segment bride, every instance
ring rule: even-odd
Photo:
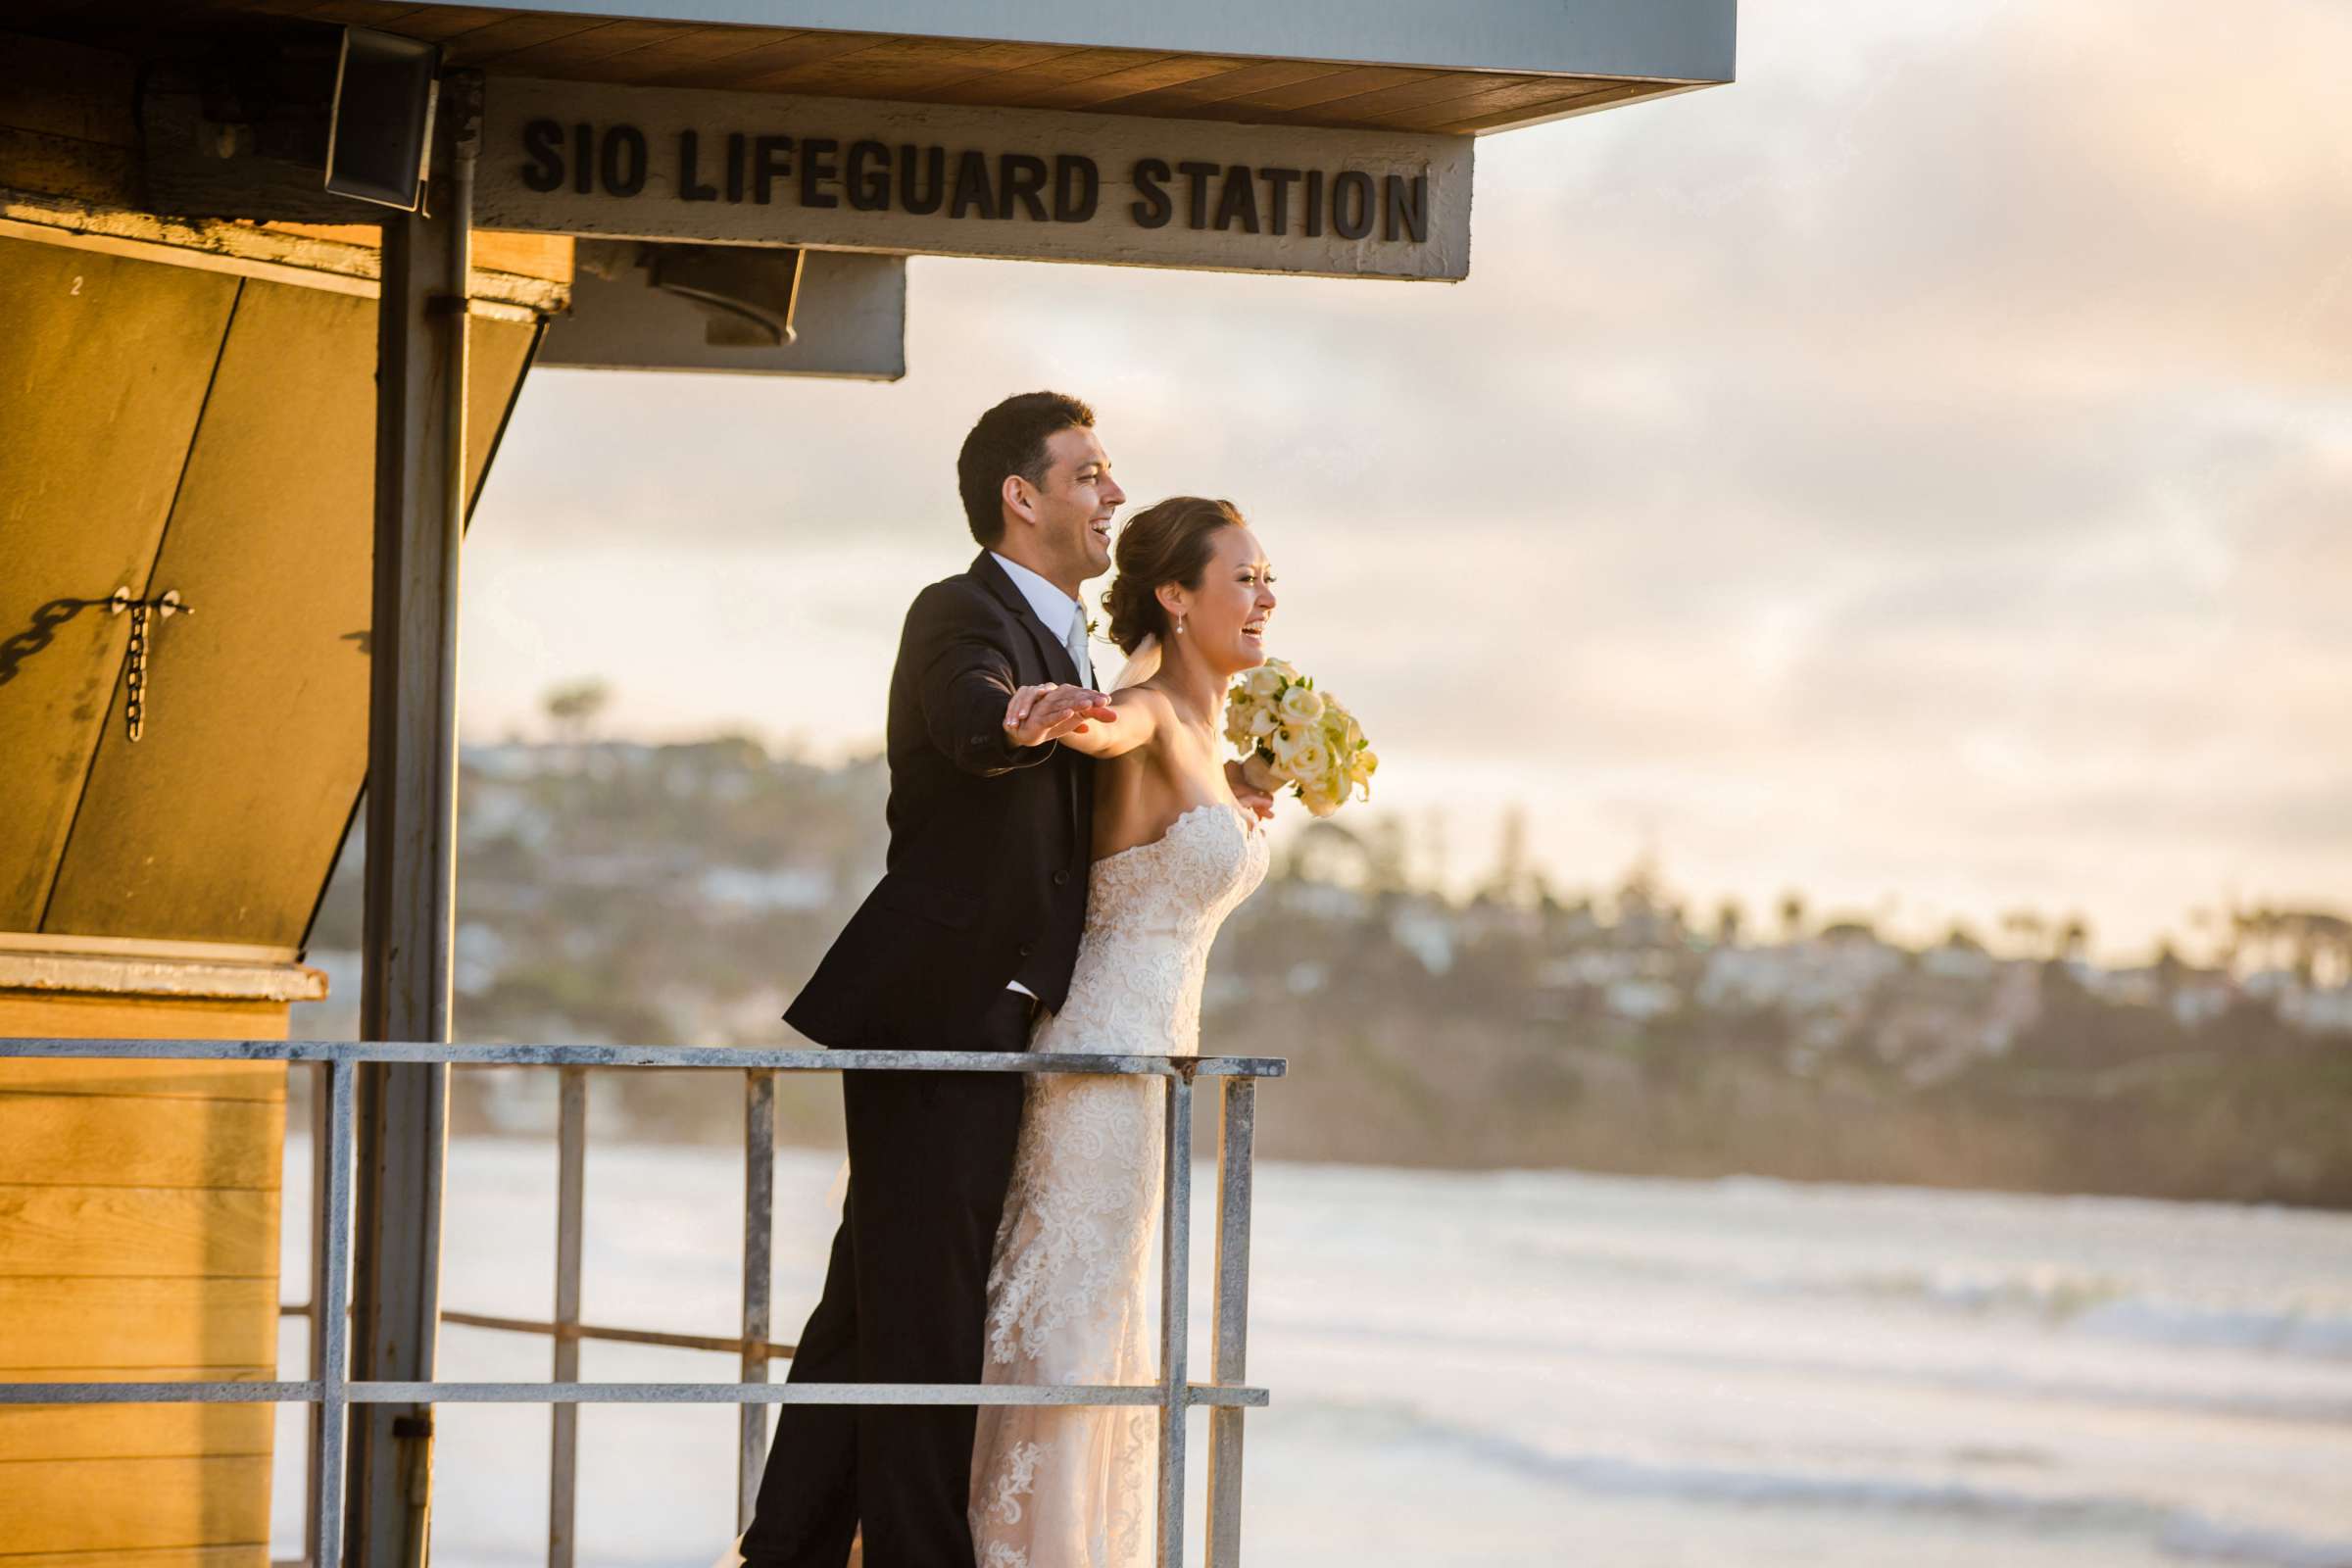
[[[1234,799],[1218,750],[1225,695],[1232,676],[1260,664],[1274,582],[1257,540],[1229,502],[1178,496],[1140,513],[1122,528],[1107,608],[1111,640],[1131,656],[1109,698],[1116,719],[1086,725],[1060,742],[1098,759],[1087,922],[1066,1005],[1038,1025],[1029,1049],[1056,1053],[1196,1054],[1206,953],[1222,920],[1265,876],[1265,834]],[[1148,1342],[1146,1269],[1160,1200],[1164,1082],[1140,1076],[1030,1075],[1014,1166],[987,1286],[987,1384],[1136,1384],[1156,1376]],[[1151,1559],[1154,1525],[1152,1475],[1158,1412],[1141,1407],[983,1406],[978,1413],[969,1512],[979,1568],[1139,1568]],[[1006,719],[1016,724],[1046,686],[1016,691]]]

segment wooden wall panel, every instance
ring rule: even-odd
[[[254,1276],[277,1271],[278,1195],[274,1190],[26,1185],[0,1187],[0,1275],[151,1277]]]
[[[288,1076],[285,1064],[271,1061],[236,1062],[181,1062],[61,1058],[0,1060],[0,1093],[273,1102],[283,1097]],[[18,1030],[0,1007],[0,1034],[87,1035],[86,1029],[68,1028]],[[264,1038],[258,1029],[250,1038]]]
[[[79,1552],[185,1546],[193,1543],[268,1543],[270,1459],[267,1453],[190,1458],[30,1461],[12,1462],[0,1488],[0,1544],[17,1552]]]
[[[196,611],[162,625],[153,638],[145,738],[132,744],[115,723],[102,738],[42,929],[50,933],[298,944],[321,881],[311,862],[339,837],[350,806],[344,777],[366,750],[374,398],[374,303],[360,297],[249,281],[234,318],[154,573],[158,590],[178,589]]]
[[[0,1094],[0,1184],[274,1189],[279,1182],[283,1106],[268,1102]]]
[[[0,243],[0,931],[37,929],[86,772],[120,684],[128,621],[98,607],[120,585],[143,594],[239,285],[237,278],[11,239]]]
[[[98,1365],[126,1368],[172,1365],[267,1365],[275,1363],[278,1315],[275,1273],[248,1279],[72,1279],[0,1277],[0,1364],[27,1367]]]
[[[270,1560],[266,1541],[239,1544],[105,1551],[0,1553],[0,1568],[267,1568]]]
[[[0,1036],[228,1040],[241,1039],[279,1040],[286,1038],[287,1012],[284,1003],[261,1001],[212,1001],[174,996],[145,997],[50,992],[0,991]],[[258,1069],[284,1070],[281,1063],[178,1063],[116,1061],[106,1067],[132,1078],[143,1074],[216,1076],[224,1084],[250,1076]],[[47,1065],[28,1061],[0,1062],[0,1091],[10,1086],[9,1074],[40,1072]],[[84,1061],[76,1067],[91,1070],[98,1064]],[[215,1098],[249,1098],[239,1094]]]
[[[159,628],[152,657],[146,737],[132,744],[114,726],[101,739],[41,929],[47,934],[299,945],[338,848],[366,771],[372,527],[375,303],[362,298],[275,283],[246,283],[152,578],[159,589],[177,588],[197,610]],[[468,444],[477,488],[525,366],[535,331],[522,322],[474,321]]]
[[[50,1406],[0,1405],[0,1462],[39,1459],[195,1457],[211,1453],[238,1455],[267,1454],[273,1449],[273,1404],[189,1404],[185,1405]],[[0,1380],[88,1382],[267,1380],[271,1373],[256,1368],[151,1369],[0,1369]],[[0,1488],[6,1485],[7,1472],[0,1471]]]

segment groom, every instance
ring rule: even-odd
[[[1035,1018],[1064,1003],[1084,921],[1093,806],[1086,758],[1054,743],[1086,723],[1116,721],[1094,683],[1079,587],[1110,565],[1109,518],[1124,500],[1086,404],[1053,392],[1013,396],[986,413],[963,441],[956,467],[963,512],[982,550],[968,570],[923,589],[907,613],[888,695],[888,869],[784,1016],[800,1032],[827,1048],[1021,1052]],[[845,1072],[842,1077],[852,1178],[822,1295],[800,1339],[788,1381],[973,1384],[982,1381],[986,1279],[1016,1145],[1024,1083],[1017,1073]],[[784,1405],[742,1552],[749,1568],[841,1568],[861,1523],[865,1568],[971,1568],[975,1556],[966,1517],[974,1408]],[[1006,720],[1017,688],[1050,686],[1015,727]]]

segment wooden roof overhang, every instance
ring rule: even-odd
[[[1482,135],[1732,79],[1736,0],[1355,0],[1346,5],[1251,0],[1044,0],[981,6],[965,0],[543,0],[528,9],[415,0],[22,0],[11,26],[153,58],[219,40],[224,32],[358,24],[441,43],[447,64],[502,76],[1032,110],[1040,109],[1298,126]]]

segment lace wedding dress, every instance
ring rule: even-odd
[[[1164,1081],[1152,1078],[1041,1074],[1030,1076],[1015,1162],[988,1283],[987,1384],[1140,1384],[1156,1378],[1147,1274],[1161,1200]],[[1102,858],[1091,869],[1087,921],[1066,1004],[1033,1035],[1031,1050],[1056,1053],[1196,1054],[1206,956],[1221,921],[1266,875],[1266,836],[1241,808],[1221,802],[1185,811],[1162,839]],[[1153,1549],[1153,1459],[1158,1412],[1142,1407],[982,1407],[978,1412],[970,1516],[979,1568],[1143,1568]]]

